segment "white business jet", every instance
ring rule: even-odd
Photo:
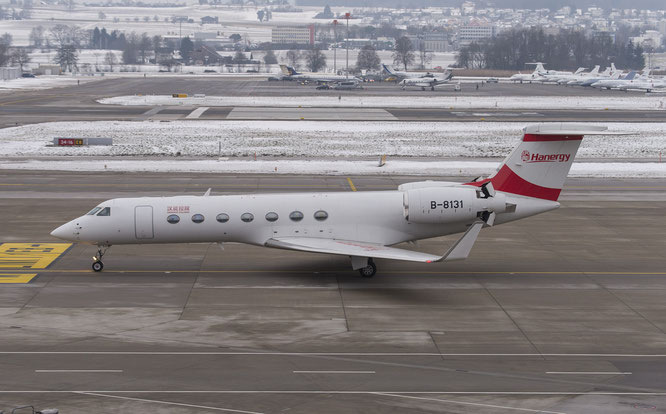
[[[349,256],[352,267],[366,277],[372,277],[376,271],[375,259],[390,259],[429,263],[463,259],[467,258],[482,228],[513,221],[559,208],[558,198],[583,136],[589,134],[608,134],[605,127],[582,125],[544,124],[525,127],[522,140],[491,177],[466,183],[427,181],[403,184],[393,191],[307,193],[210,196],[210,190],[202,196],[147,197],[111,199],[100,204],[86,214],[58,227],[50,234],[61,239],[98,245],[98,253],[93,262],[93,270],[102,271],[102,256],[110,245],[131,244],[210,242],[237,242],[282,249]],[[443,255],[431,254],[391,247],[399,243],[447,235],[464,233]]]

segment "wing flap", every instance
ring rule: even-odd
[[[269,247],[300,251],[333,254],[363,257],[370,257],[380,259],[389,259],[429,263],[441,260],[441,256],[418,252],[371,243],[345,240],[301,237],[286,237],[282,238],[271,238],[264,244]]]

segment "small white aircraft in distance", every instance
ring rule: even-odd
[[[408,87],[420,87],[423,92],[427,88],[434,92],[436,86],[447,85],[453,86],[454,90],[459,91],[461,87],[459,82],[455,83],[451,83],[452,75],[452,70],[448,69],[439,76],[428,77],[416,78],[406,78],[400,81],[399,84],[404,91]]]
[[[354,80],[359,81],[359,79],[353,76],[340,75],[328,73],[316,72],[312,72],[300,73],[291,67],[284,65],[279,65],[282,71],[284,76],[295,80],[307,82],[324,83],[346,81]]]
[[[560,206],[557,200],[584,135],[611,135],[602,127],[579,124],[541,124],[526,127],[521,141],[507,157],[491,177],[467,182],[422,181],[403,184],[393,191],[263,194],[211,196],[209,190],[202,196],[119,198],[103,202],[86,214],[56,228],[51,235],[61,239],[98,245],[98,253],[93,259],[92,270],[102,271],[102,257],[109,246],[127,244],[215,242],[236,242],[281,249],[348,256],[353,269],[358,270],[363,277],[372,277],[376,271],[375,259],[390,259],[429,263],[463,259],[467,258],[482,228],[514,221],[552,210]],[[464,233],[444,254],[431,254],[391,247],[399,243],[457,233]]]

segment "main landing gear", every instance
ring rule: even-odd
[[[360,268],[359,271],[360,275],[365,278],[371,278],[376,274],[377,268],[372,258],[368,259],[367,266]]]
[[[93,257],[93,262],[92,267],[93,271],[98,272],[102,271],[104,264],[103,266],[102,258],[110,246],[99,246],[97,253],[97,255]]]

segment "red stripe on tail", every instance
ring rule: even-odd
[[[529,182],[520,177],[507,166],[503,165],[499,171],[491,178],[477,182],[465,183],[468,185],[479,186],[491,180],[492,185],[495,190],[518,195],[537,198],[554,201],[558,199],[561,189],[543,187]]]
[[[569,141],[582,140],[584,136],[580,135],[541,135],[525,134],[523,138],[523,142],[542,142],[546,141],[550,142],[555,141]]]

